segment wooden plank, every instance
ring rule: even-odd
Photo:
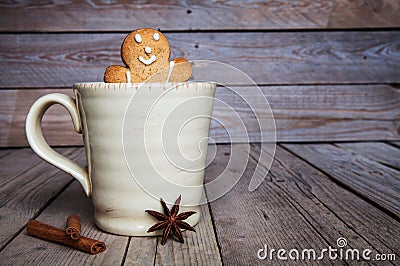
[[[397,246],[399,239],[398,234],[400,230],[399,224],[392,218],[355,195],[332,182],[327,176],[316,170],[304,161],[297,158],[287,151],[278,146],[275,155],[275,160],[271,169],[272,181],[284,190],[291,195],[295,195],[302,194],[301,199],[301,208],[309,214],[316,223],[315,228],[325,228],[321,231],[328,233],[332,233],[331,228],[335,228],[340,232],[341,236],[346,238],[351,246],[357,245],[357,248],[365,249],[365,241],[374,247],[382,253],[389,251],[399,253]],[[328,236],[332,241],[338,238],[337,232]],[[261,145],[254,145],[258,150]]]
[[[12,153],[16,150],[18,149],[13,149],[9,148],[11,149],[0,149],[0,159],[7,156]]]
[[[249,167],[234,188],[220,198],[210,203],[223,262],[227,265],[259,265],[262,261],[257,258],[257,250],[264,248],[265,243],[271,248],[317,248],[328,245],[324,238],[319,235],[296,209],[286,196],[276,192],[277,187],[265,181],[255,192],[248,192],[248,183],[254,168]],[[246,154],[242,151],[241,144],[236,144],[232,151],[229,145],[218,145],[216,157],[218,161],[210,165],[206,170],[206,182],[213,180],[225,169],[228,160],[232,160],[232,166],[228,170],[233,179],[242,169],[236,168],[244,160],[248,160]],[[302,230],[293,230],[293,225]],[[236,156],[230,156],[231,152]]]
[[[397,252],[398,235],[400,228],[396,221],[378,209],[330,181],[327,177],[317,170],[279,147],[277,149],[275,160],[267,177],[258,189],[252,192],[248,192],[248,183],[256,164],[254,159],[258,157],[253,147],[248,166],[242,178],[232,190],[219,199],[211,203],[211,207],[224,264],[231,265],[253,265],[268,262],[257,260],[257,251],[267,245],[269,249],[276,249],[283,248],[289,250],[294,248],[299,250],[313,248],[318,252],[329,245],[337,248],[336,241],[339,237],[345,237],[348,241],[348,248],[364,249],[369,248],[375,252]],[[230,159],[230,145],[218,145],[217,162],[212,164],[206,171],[206,176],[210,179],[216,178],[226,165],[226,161]],[[244,152],[237,160],[247,160],[247,156]],[[227,169],[233,175],[242,169]],[[323,263],[338,263],[326,259]],[[276,257],[274,261],[279,262]]]
[[[333,28],[355,27],[386,27],[385,24],[390,27],[397,25],[398,27],[399,18],[398,14],[400,10],[400,2],[393,0],[385,1],[355,1],[339,0],[334,2],[334,6],[330,14],[328,25]],[[364,23],[365,23],[371,26],[366,26]]]
[[[385,211],[395,216],[400,217],[400,178],[399,171],[381,164],[370,156],[366,157],[359,154],[355,154],[348,150],[341,147],[328,144],[299,145],[295,144],[285,144],[283,146],[326,173],[336,182],[374,203]]]
[[[256,88],[242,87],[232,87],[237,94],[226,88],[217,88],[216,98],[220,100],[215,102],[213,115],[228,128],[233,140],[239,140],[241,135],[244,143],[245,132],[240,132],[240,125],[234,118],[235,114],[219,101],[224,102],[239,114],[248,131],[250,141],[260,141],[260,127],[252,112],[257,112],[260,121],[270,119],[270,113],[266,106],[267,99],[273,112],[276,125],[277,141],[323,141],[346,140],[370,140],[390,138],[400,139],[398,128],[400,120],[400,92],[397,88],[384,85],[330,86],[260,86],[261,94]],[[219,143],[225,136],[225,140],[229,138],[219,123],[213,123],[211,129],[211,136]],[[263,93],[266,100],[261,99]]]
[[[43,167],[46,163],[39,158],[41,157],[36,156],[31,149],[19,149],[12,152],[0,159],[1,168],[0,171],[1,180],[0,181],[0,186],[2,187],[12,181],[17,177],[26,172],[34,166],[39,164]]]
[[[254,264],[259,263],[256,253],[265,243],[274,248],[299,249],[311,247],[320,250],[328,245],[335,247],[337,237],[346,237],[351,248],[370,249],[378,253],[391,252],[398,253],[397,244],[399,242],[400,228],[395,220],[368,203],[332,182],[324,175],[303,161],[278,147],[275,161],[269,176],[259,189],[254,192],[247,191],[248,181],[255,167],[255,160],[250,158],[250,165],[244,177],[232,191],[211,204],[224,261],[227,265],[239,263]],[[23,231],[0,254],[0,260],[6,264],[53,264],[56,257],[57,263],[86,264],[119,264],[127,241],[109,244],[109,237],[122,238],[106,234],[107,238],[102,239],[102,233],[91,227],[93,214],[89,199],[85,198],[79,185],[75,182],[37,218],[43,221],[61,226],[66,222],[62,217],[76,211],[85,219],[84,228],[88,229],[83,233],[104,240],[113,250],[99,256],[90,256],[58,245],[27,237]],[[226,145],[218,145],[218,160],[207,169],[207,179],[214,179],[229,159],[230,147]],[[322,261],[326,263],[335,264],[339,261]],[[257,153],[253,150],[252,158],[257,158]],[[144,255],[143,251],[140,247],[136,251]],[[239,169],[228,169],[233,174]],[[242,154],[238,160],[246,159]],[[41,243],[31,245],[37,240]]]
[[[276,125],[278,141],[316,141],[359,140],[395,140],[400,139],[400,134],[398,130],[400,113],[400,91],[393,86],[385,85],[352,85],[334,86],[260,86],[261,93],[255,87],[235,87],[237,94],[227,88],[220,87],[217,89],[213,115],[221,124],[212,121],[210,136],[218,143],[229,143],[229,137],[223,126],[228,127],[233,141],[244,140],[245,135],[239,122],[234,119],[234,112],[238,113],[247,129],[250,141],[260,141],[260,129],[257,121],[248,104],[257,112],[261,119],[270,119],[270,114],[265,100],[259,98],[263,93],[272,109]],[[27,146],[24,127],[27,112],[35,100],[41,96],[53,92],[60,92],[73,96],[72,89],[31,89],[27,90],[0,90],[0,146]],[[69,115],[61,106],[54,106],[46,114],[42,124],[45,137],[51,145],[82,145],[82,136],[74,131]]]
[[[9,244],[0,252],[0,259],[4,265],[44,265],[65,264],[82,265],[87,264],[96,265],[100,264],[107,265],[120,265],[128,242],[128,237],[114,235],[103,232],[94,225],[94,208],[89,199],[85,196],[79,183],[75,180],[60,196],[37,217],[37,220],[47,223],[59,228],[64,228],[66,224],[66,219],[70,214],[75,213],[79,215],[81,219],[82,229],[82,235],[92,238],[98,239],[106,243],[108,249],[104,252],[95,256],[64,246],[28,236],[24,230]],[[140,249],[135,251],[140,253]]]
[[[141,266],[154,265],[155,256],[157,247],[157,237],[130,237],[129,247],[125,259],[124,265],[136,265]]]
[[[0,204],[5,204],[4,200],[9,199],[8,193],[11,193],[12,191],[7,191],[7,189],[13,188],[14,185],[13,182],[25,182],[23,183],[17,183],[17,187],[21,186],[32,181],[34,177],[30,178],[31,179],[22,177],[27,173],[37,170],[39,168],[43,168],[49,165],[38,156],[30,149],[19,149],[0,159],[1,166],[0,173],[1,178],[0,183],[0,188],[3,193],[1,194],[0,199]],[[70,154],[76,149],[67,149],[62,151],[64,151],[66,155]]]
[[[183,244],[173,240],[168,240],[165,246],[160,245],[161,237],[155,238],[132,237],[126,257],[125,262],[126,265],[221,265],[221,260],[217,243],[208,207],[208,205],[203,205],[201,208],[201,216],[200,221],[195,227],[196,233],[188,232],[184,233],[185,243]],[[146,249],[146,255],[137,252],[138,249],[142,251]]]
[[[28,146],[25,133],[25,120],[30,107],[38,98],[46,94],[56,92],[64,93],[70,96],[73,96],[72,89],[52,89],[54,90],[46,89],[42,90],[4,90],[0,91],[0,102],[1,106],[0,117],[0,130],[1,146]],[[44,135],[50,145],[83,145],[82,135],[75,132],[70,116],[66,110],[61,105],[53,105],[46,113],[43,120],[42,127]]]
[[[170,33],[166,34],[171,44],[172,57],[183,56],[193,60],[213,60],[229,64],[245,72],[258,84],[274,84],[377,83],[399,83],[400,53],[397,52],[400,45],[400,31],[345,32],[230,32]],[[0,83],[2,88],[41,87],[70,87],[73,83],[87,81],[101,81],[106,67],[111,64],[121,64],[120,55],[120,46],[126,34],[3,34],[0,44],[1,55],[0,68]],[[206,74],[210,77],[217,75],[214,70]],[[194,72],[195,79],[198,72]]]
[[[79,1],[38,4],[28,1],[3,3],[0,9],[2,15],[0,19],[0,31],[127,31],[135,28],[144,27],[160,28],[164,30],[179,30],[262,29],[297,29],[354,28],[393,27],[400,26],[400,21],[398,15],[400,8],[399,2],[395,0],[372,1],[318,0],[286,1],[219,1],[210,3],[202,1],[186,1],[172,0],[153,3],[139,3],[120,0],[106,3],[93,1],[89,3]]]
[[[0,230],[0,250],[27,222],[38,214],[65,186],[71,182],[72,178],[67,174],[43,161],[29,149],[21,149],[0,160],[1,165],[0,172],[0,208],[2,228],[7,230]],[[84,152],[82,148],[66,148],[57,150],[62,154],[80,163],[84,162]]]
[[[46,179],[36,180],[36,176],[42,175],[46,169],[48,172],[48,178],[61,171],[60,170],[50,165],[38,156],[30,149],[22,149],[12,153],[8,156],[4,157],[0,161],[2,165],[1,169],[0,192],[1,192],[0,199],[0,204],[4,206],[8,201],[13,202],[13,197],[9,196],[17,193],[16,188],[20,188],[20,189],[31,186],[32,182],[42,182]],[[72,148],[55,149],[60,152],[65,156],[72,159],[79,159],[83,163],[82,154],[82,149]],[[67,183],[71,179],[66,178]]]
[[[161,246],[159,237],[156,257],[154,265],[222,265],[214,229],[212,224],[211,217],[208,207],[208,205],[201,205],[201,218],[199,222],[195,227],[196,233],[190,232],[183,233],[185,238],[185,242],[183,245],[175,241],[168,241],[165,246]],[[130,263],[126,264],[130,266]]]
[[[357,142],[353,143],[338,143],[334,145],[358,154],[372,160],[393,168],[400,170],[400,149],[397,148],[385,143],[373,142],[364,142],[362,143]]]

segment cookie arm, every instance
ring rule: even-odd
[[[116,65],[112,65],[108,67],[107,67],[104,74],[104,82],[109,83],[126,83],[127,81],[126,73],[128,69],[128,68]]]
[[[184,82],[190,79],[192,75],[192,67],[190,63],[187,59],[183,58],[176,58],[172,61],[174,62],[174,66],[169,80],[171,82]]]

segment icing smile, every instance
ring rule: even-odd
[[[157,57],[154,55],[153,55],[147,60],[145,59],[141,56],[138,57],[138,60],[144,64],[146,65],[150,65],[151,64],[155,61],[156,61]]]

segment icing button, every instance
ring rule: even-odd
[[[145,51],[147,54],[151,53],[151,47],[147,46],[145,47]]]

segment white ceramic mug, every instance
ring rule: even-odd
[[[26,120],[26,133],[28,141],[32,148],[41,158],[72,175],[79,181],[87,195],[92,198],[95,208],[95,223],[102,229],[108,232],[125,235],[140,236],[157,235],[161,232],[147,233],[147,229],[157,221],[145,212],[146,208],[162,212],[159,197],[163,198],[167,203],[173,203],[178,196],[182,195],[182,211],[192,210],[198,212],[186,221],[193,226],[199,221],[199,205],[203,192],[204,170],[211,114],[216,84],[209,82],[186,82],[181,84],[161,83],[144,83],[136,84],[114,83],[79,83],[74,85],[75,99],[61,93],[52,93],[39,98],[31,107]],[[83,168],[74,162],[55,152],[46,142],[41,131],[41,120],[47,109],[54,104],[60,104],[66,108],[71,116],[75,130],[83,135],[88,165],[88,169]],[[178,132],[174,129],[181,123]],[[171,143],[179,144],[175,149]]]

